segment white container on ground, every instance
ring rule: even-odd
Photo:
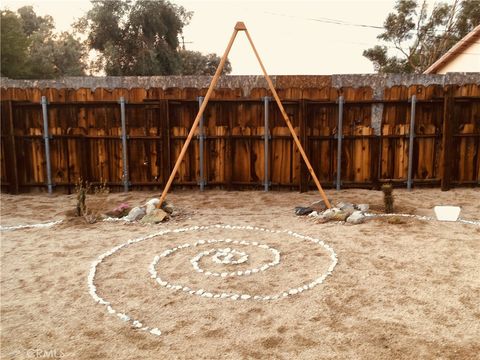
[[[457,221],[458,218],[461,210],[461,208],[457,206],[436,206],[435,205],[434,210],[437,220],[444,221]]]

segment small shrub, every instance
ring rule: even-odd
[[[394,204],[393,189],[393,185],[391,184],[384,184],[381,189],[384,195],[384,207],[385,213],[393,213],[394,211]]]
[[[388,217],[386,221],[388,222],[386,223],[398,225],[401,224],[406,224],[407,222],[404,218],[397,216],[391,216],[393,217]]]
[[[100,181],[100,185],[94,187],[93,190],[94,194],[109,194],[110,190],[105,179],[101,178]]]
[[[87,193],[89,192],[90,188],[90,184],[82,179],[83,178],[79,178],[75,186],[75,191],[77,195],[76,214],[78,216],[84,216],[87,214],[86,199]]]

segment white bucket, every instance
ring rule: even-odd
[[[455,221],[458,219],[461,209],[460,207],[456,206],[436,206],[435,205],[434,210],[437,220],[444,221]]]

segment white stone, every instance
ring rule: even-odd
[[[151,333],[155,335],[159,336],[161,335],[161,331],[157,328],[154,328],[150,330],[150,334]]]
[[[156,208],[157,207],[153,204],[149,204],[151,203],[145,205],[145,209],[146,215],[148,215],[152,213]]]
[[[257,231],[265,231],[273,233],[288,233],[290,236],[300,238],[317,243],[330,253],[331,262],[327,272],[310,283],[275,295],[261,296],[254,294],[214,294],[203,289],[196,290],[192,290],[187,286],[170,284],[159,277],[154,266],[160,261],[161,257],[165,257],[176,251],[192,246],[191,244],[178,245],[165,251],[161,254],[154,257],[153,262],[149,264],[148,270],[151,275],[155,275],[155,280],[161,285],[176,290],[182,290],[193,295],[203,296],[205,298],[230,298],[233,300],[245,300],[250,299],[266,301],[297,294],[313,287],[323,282],[327,276],[331,274],[338,261],[335,253],[333,249],[320,240],[297,234],[291,231],[273,231],[256,228]],[[166,230],[145,236],[145,237],[129,240],[125,243],[115,247],[99,256],[96,260],[91,263],[90,270],[87,277],[89,292],[95,302],[106,305],[107,313],[115,314],[124,321],[132,321],[133,326],[146,331],[162,333],[157,328],[151,329],[148,327],[144,327],[140,321],[132,319],[126,314],[118,313],[111,306],[108,302],[97,295],[94,283],[97,266],[107,257],[112,255],[126,246],[169,233],[177,233],[207,228],[195,226],[194,227],[172,230]],[[261,270],[265,270],[274,265],[280,263],[280,253],[279,251],[264,244],[257,246],[271,251],[274,256],[274,261],[260,267],[246,270],[242,270],[230,273],[226,272],[218,273],[207,271],[206,274],[225,278],[229,275],[246,275],[258,273]],[[246,260],[248,255],[237,250],[233,250],[229,248],[224,260],[233,265]],[[200,272],[204,272],[199,266],[199,261],[201,257],[217,251],[212,249],[208,251],[203,251],[197,255],[190,261],[195,270]],[[239,243],[239,240],[229,241],[220,239],[216,240],[200,240],[194,244],[230,242]],[[237,226],[220,226],[220,228],[231,229],[241,229]],[[240,244],[245,245],[250,243],[242,240]],[[258,242],[252,242],[251,245],[258,244]]]
[[[134,208],[130,210],[129,214],[122,218],[123,220],[128,221],[133,221],[140,220],[144,215],[145,217],[146,212],[145,208],[141,207],[134,207]]]
[[[359,204],[355,207],[359,210],[363,212],[365,212],[369,210],[369,204]]]
[[[346,220],[347,223],[354,224],[360,224],[364,222],[365,222],[366,217],[365,216],[361,211],[354,211]]]
[[[149,205],[153,205],[155,206],[159,204],[160,204],[160,199],[158,198],[153,198],[149,200],[145,203],[145,206]]]
[[[117,315],[121,320],[126,322],[130,320],[130,317],[125,314],[121,313],[118,313]]]

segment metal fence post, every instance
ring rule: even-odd
[[[204,116],[202,112],[202,115],[200,119],[198,132],[199,146],[199,164],[200,180],[199,178],[200,191],[204,191],[205,185],[206,184],[204,170],[204,143],[205,139],[204,120]],[[198,99],[199,109],[204,101],[204,97],[199,96]]]
[[[121,125],[122,131],[121,135],[122,143],[122,150],[123,170],[123,174],[124,192],[128,192],[129,188],[129,174],[128,170],[127,149],[127,142],[126,123],[125,106],[126,102],[124,97],[122,96],[119,101],[120,105],[121,115]]]
[[[48,115],[48,111],[47,106],[48,102],[46,96],[41,96],[41,102],[43,118],[44,132],[43,137],[45,144],[46,169],[47,173],[47,181],[48,193],[52,194],[52,187],[53,189],[51,171],[50,153],[49,132]]]
[[[410,127],[409,132],[409,147],[408,168],[407,189],[411,192],[412,184],[413,162],[414,139],[415,135],[415,122],[416,100],[416,95],[413,95],[411,99]]]
[[[264,136],[263,134],[264,142],[264,191],[268,192],[269,190],[269,140],[270,136],[269,127],[269,102],[271,98],[266,96],[263,98],[264,102]]]
[[[343,127],[343,115],[344,97],[340,96],[338,99],[338,115],[337,138],[337,169],[336,186],[336,190],[340,190],[341,186],[341,171],[342,153],[342,149]]]

